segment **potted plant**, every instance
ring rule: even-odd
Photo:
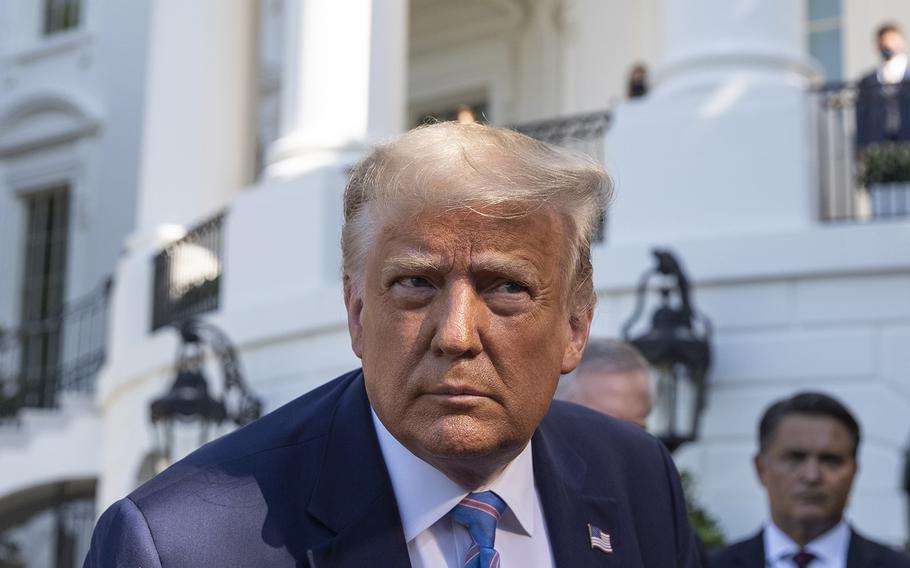
[[[859,159],[858,178],[859,184],[869,192],[873,218],[910,215],[910,143],[884,142],[870,147],[863,152]]]

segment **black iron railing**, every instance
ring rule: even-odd
[[[513,125],[513,129],[533,138],[551,144],[581,152],[588,155],[600,163],[604,162],[604,137],[611,120],[611,115],[608,110],[590,113]]]
[[[197,226],[180,239],[172,243],[154,257],[154,265],[152,331],[168,325],[218,308],[223,261],[223,212]]]
[[[903,175],[872,175],[871,169],[897,167],[910,168],[910,164],[895,164],[893,158],[882,156],[884,149],[889,154],[890,149],[910,144],[910,83],[906,82],[898,85],[862,87],[851,83],[829,84],[814,90],[811,94],[816,130],[818,174],[819,218],[823,221],[861,221],[910,216],[910,183],[898,184]],[[886,183],[879,183],[875,179],[883,179]]]
[[[512,129],[543,142],[585,154],[601,164],[605,164],[605,136],[611,121],[611,114],[608,110],[590,113],[513,125]],[[603,215],[596,234],[595,241],[604,241],[606,229],[606,219]]]
[[[0,420],[15,417],[19,410],[26,407],[56,408],[61,392],[91,392],[94,388],[96,376],[106,357],[106,343],[111,280],[107,279],[99,288],[76,301],[66,304],[52,316],[43,319],[22,322],[18,328],[0,330]]]

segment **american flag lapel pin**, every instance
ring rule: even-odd
[[[597,549],[606,554],[613,554],[614,550],[612,545],[611,536],[608,532],[604,531],[597,527],[590,524],[588,524],[588,528],[590,543],[592,549]]]

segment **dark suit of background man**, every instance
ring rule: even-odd
[[[856,109],[857,149],[860,153],[869,146],[888,141],[910,142],[910,70],[906,51],[907,45],[900,30],[895,24],[885,24],[879,28],[876,35],[878,49],[883,63],[862,78],[858,86]]]
[[[211,566],[424,567],[502,566],[611,566],[659,568],[698,566],[677,472],[661,443],[638,428],[578,406],[551,401],[560,375],[577,366],[588,337],[594,305],[590,241],[609,191],[609,179],[599,166],[510,131],[474,124],[443,123],[414,130],[375,150],[355,167],[345,193],[343,240],[344,296],[352,347],[364,367],[340,377],[234,433],[205,446],[114,505],[99,520],[85,566],[200,567]]]
[[[843,514],[858,465],[856,459],[860,436],[859,425],[849,411],[837,400],[821,393],[802,393],[773,404],[765,412],[759,427],[759,453],[753,458],[759,478],[767,492],[771,518],[756,536],[729,546],[712,559],[710,566],[715,568],[910,568],[910,559],[882,545],[860,536],[844,519]]]

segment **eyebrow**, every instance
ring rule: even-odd
[[[383,264],[381,271],[382,276],[402,270],[418,273],[439,272],[444,270],[445,261],[433,255],[414,252],[388,258]],[[522,275],[529,277],[536,273],[536,268],[531,262],[517,258],[504,258],[498,255],[480,253],[472,262],[472,271],[479,272],[496,273],[510,275]]]
[[[386,259],[381,270],[381,275],[384,277],[390,273],[402,270],[420,273],[433,272],[437,272],[441,270],[442,264],[441,259],[429,255],[416,253],[410,253],[393,257]]]
[[[477,271],[514,275],[519,274],[530,276],[537,272],[536,267],[530,262],[526,260],[518,258],[504,258],[498,255],[480,254],[472,265],[473,269]]]

